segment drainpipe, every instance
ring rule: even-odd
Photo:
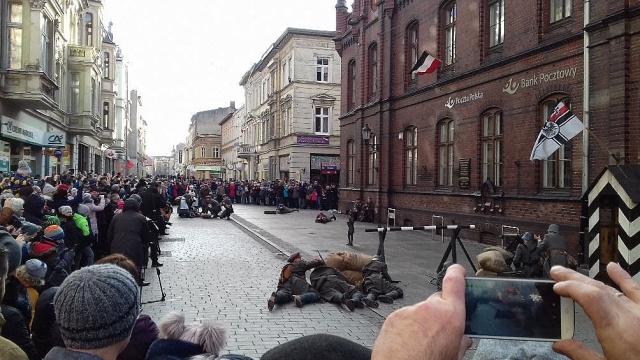
[[[590,0],[584,0],[584,26],[585,30],[583,30],[584,47],[583,56],[583,122],[586,129],[583,134],[583,154],[582,189],[582,193],[585,193],[589,185],[589,161],[589,119],[590,109],[589,76],[590,72],[589,51],[590,39],[586,28],[590,20]]]

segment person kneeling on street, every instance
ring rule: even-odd
[[[203,201],[202,208],[202,212],[201,217],[204,217],[206,215],[210,215],[207,217],[213,218],[217,218],[222,208],[220,204],[217,200],[213,199],[211,195],[206,195]]]
[[[306,304],[318,302],[322,301],[320,294],[306,281],[306,272],[311,269],[324,264],[324,260],[316,259],[309,261],[302,260],[300,253],[296,252],[289,257],[288,264],[283,267],[281,273],[278,283],[276,292],[273,292],[268,300],[268,308],[271,312],[276,304],[281,305],[293,301],[297,307],[301,307]]]

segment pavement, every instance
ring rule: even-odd
[[[265,300],[275,287],[280,270],[289,254],[299,251],[307,259],[342,250],[375,255],[378,248],[378,232],[364,232],[382,226],[374,223],[355,222],[354,246],[347,246],[347,215],[336,214],[338,220],[325,224],[314,223],[318,211],[306,209],[287,214],[264,214],[273,207],[236,204],[230,221],[215,219],[180,219],[174,212],[170,234],[161,241],[163,269],[161,277],[147,272],[147,279],[153,284],[143,290],[142,301],[154,301],[143,306],[143,311],[151,315],[157,322],[171,309],[185,312],[188,321],[199,321],[212,318],[225,324],[229,329],[227,351],[257,358],[271,347],[304,335],[322,332],[343,336],[370,348],[385,318],[396,309],[422,301],[435,292],[436,269],[444,261],[452,261],[451,256],[444,256],[450,241],[448,230],[444,235],[419,230],[387,232],[385,242],[385,254],[391,277],[401,281],[398,285],[403,288],[405,296],[392,304],[383,304],[377,309],[366,309],[349,312],[342,308],[327,304],[309,305],[300,310],[289,304],[268,313]],[[600,350],[588,319],[578,306],[576,312],[576,337],[595,349]],[[456,246],[458,263],[464,266],[469,274],[474,273],[462,250],[466,250],[473,261],[487,246],[462,239]],[[166,301],[158,301],[161,297],[159,279],[163,282]],[[471,350],[465,358],[470,359],[474,356]]]

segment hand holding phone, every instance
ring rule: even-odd
[[[572,338],[574,331],[574,305],[571,299],[561,297],[552,290],[555,282],[550,280],[544,280],[520,278],[490,277],[467,277],[465,295],[466,311],[465,334],[472,337],[525,340],[552,341]]]
[[[592,322],[599,342],[607,359],[635,359],[640,358],[640,341],[638,341],[637,331],[640,320],[640,288],[635,280],[617,263],[611,262],[606,267],[607,273],[613,282],[620,287],[619,291],[599,281],[590,278],[570,269],[556,266],[551,269],[551,276],[559,282],[554,286],[554,290],[562,296],[572,297],[583,309]],[[603,357],[577,340],[567,340],[558,342],[553,345],[553,350],[574,359],[602,359]]]

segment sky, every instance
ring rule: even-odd
[[[244,104],[244,90],[239,84],[241,78],[263,55],[288,27],[335,31],[335,0],[186,0],[180,1],[134,0],[103,0],[104,7],[103,18],[106,28],[112,20],[112,31],[115,43],[121,48],[124,59],[129,68],[130,89],[137,89],[142,102],[140,114],[147,122],[147,154],[151,156],[169,155],[174,145],[185,141],[191,116],[200,111],[229,106],[234,100],[237,108]]]

